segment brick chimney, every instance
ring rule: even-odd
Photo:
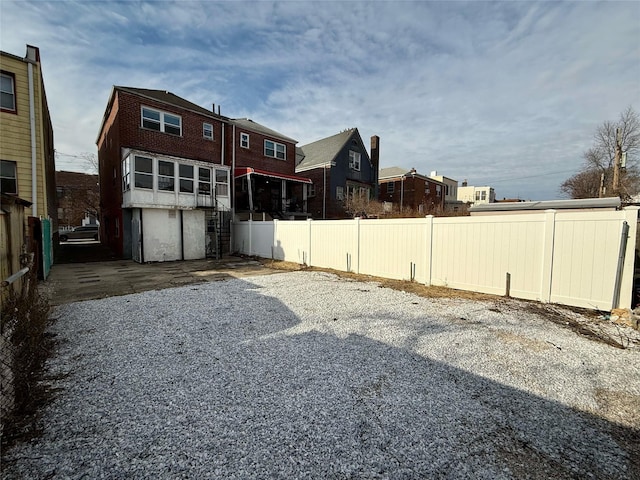
[[[378,199],[378,191],[379,187],[378,183],[379,175],[379,147],[380,137],[374,134],[371,138],[371,146],[370,150],[371,154],[370,156],[373,169],[374,196],[375,199]]]

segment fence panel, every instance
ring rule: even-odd
[[[541,299],[540,292],[544,238],[544,214],[438,218],[434,219],[433,238],[431,284],[466,290],[502,295],[506,294],[506,277],[509,272],[511,280],[510,294],[519,298],[532,299]]]
[[[638,214],[638,207],[628,207],[622,212],[566,212],[548,211],[539,213],[466,217],[378,220],[348,220],[289,222],[243,222],[234,224],[235,251],[322,267],[395,279],[408,280],[466,290],[502,295],[507,292],[507,273],[509,277],[509,292],[512,297],[608,310],[615,306],[630,307],[633,300],[633,283]],[[624,221],[629,226],[627,245],[619,262]]]
[[[621,243],[622,223],[625,219],[625,211],[618,212],[577,212],[556,216],[554,255],[554,265],[551,289],[551,302],[596,309],[607,310],[611,309],[616,285],[616,277]],[[635,234],[629,239],[629,243],[634,243]],[[633,255],[633,250],[628,251],[627,255]]]
[[[305,221],[275,221],[276,228],[275,233],[274,258],[277,259],[302,264],[308,264],[309,258],[309,222]]]
[[[422,218],[407,218],[372,221],[366,220],[360,222],[359,251],[359,273],[400,280],[413,280],[427,284],[429,268],[427,254],[428,248],[426,239],[427,229],[431,222]]]
[[[310,242],[311,246],[310,265],[314,266],[339,270],[356,272],[358,267],[356,266],[358,242],[357,235],[357,224],[358,220],[331,220],[327,221],[315,221],[311,222],[311,233]]]

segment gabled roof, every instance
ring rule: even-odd
[[[211,117],[220,118],[221,116],[216,114],[212,111],[199,106],[191,102],[168,91],[118,86],[114,86],[114,89],[151,99],[159,102],[193,111],[197,113]]]
[[[239,127],[245,129],[258,133],[269,136],[278,138],[295,144],[297,141],[278,132],[247,118],[242,118],[238,119],[232,119],[231,121]]]
[[[302,171],[329,165],[333,162],[338,154],[353,135],[358,133],[357,128],[352,128],[334,135],[300,147],[303,151],[304,157],[300,163],[296,167],[296,171]]]

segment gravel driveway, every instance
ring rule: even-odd
[[[59,349],[49,364],[53,387],[61,389],[43,414],[44,435],[4,453],[3,478],[394,478],[639,478],[640,424],[640,350],[621,350],[580,336],[528,311],[524,302],[500,300],[482,302],[459,299],[430,299],[320,272],[293,272],[267,276],[251,277],[70,304],[55,308]]]

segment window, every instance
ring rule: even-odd
[[[211,169],[209,168],[199,167],[198,170],[199,171],[198,176],[198,194],[203,195],[211,195]]]
[[[181,126],[181,117],[179,116],[156,110],[146,107],[142,107],[142,127],[145,128],[171,134],[178,135],[182,135]]]
[[[160,160],[158,162],[158,190],[174,192],[175,190],[175,165],[173,162]]]
[[[481,194],[481,200],[484,201],[486,200],[486,191],[482,191]]]
[[[286,149],[285,145],[276,142],[265,140],[264,143],[264,155],[270,157],[276,158],[278,159],[285,160],[286,156]]]
[[[16,162],[2,160],[0,163],[0,192],[7,194],[18,194],[17,186]]]
[[[309,184],[308,187],[308,197],[314,197],[316,194],[315,184]]]
[[[337,200],[344,200],[344,187],[340,186],[339,185],[336,189],[336,196]]]
[[[395,189],[395,182],[388,182],[387,185],[387,193],[394,193]]]
[[[130,158],[127,156],[123,162],[123,169],[122,167],[123,172],[122,176],[123,186],[123,191],[128,191],[130,188]],[[115,173],[115,168],[114,171]]]
[[[193,180],[194,176],[194,169],[193,165],[179,164],[179,174],[180,178],[179,183],[180,184],[179,191],[185,193],[194,193],[194,184]]]
[[[9,73],[2,72],[0,75],[0,109],[5,111],[16,112],[15,89],[15,78],[13,74]]]
[[[442,190],[441,185],[436,185],[436,196],[440,197],[442,193]]]
[[[240,133],[240,146],[243,148],[249,148],[249,134],[244,133]]]
[[[349,150],[349,168],[354,169],[352,170],[360,171],[361,155],[360,153],[353,151]]]
[[[206,139],[213,140],[213,125],[208,123],[203,123],[203,137]]]
[[[153,189],[153,159],[146,157],[135,156],[135,168],[134,172],[135,188]]]
[[[448,197],[449,193],[449,185],[445,185],[445,195],[447,195]]]
[[[229,196],[229,171],[220,169],[216,169],[216,195],[224,197]]]
[[[480,200],[480,191],[476,191],[475,194],[475,200],[478,201]]]

